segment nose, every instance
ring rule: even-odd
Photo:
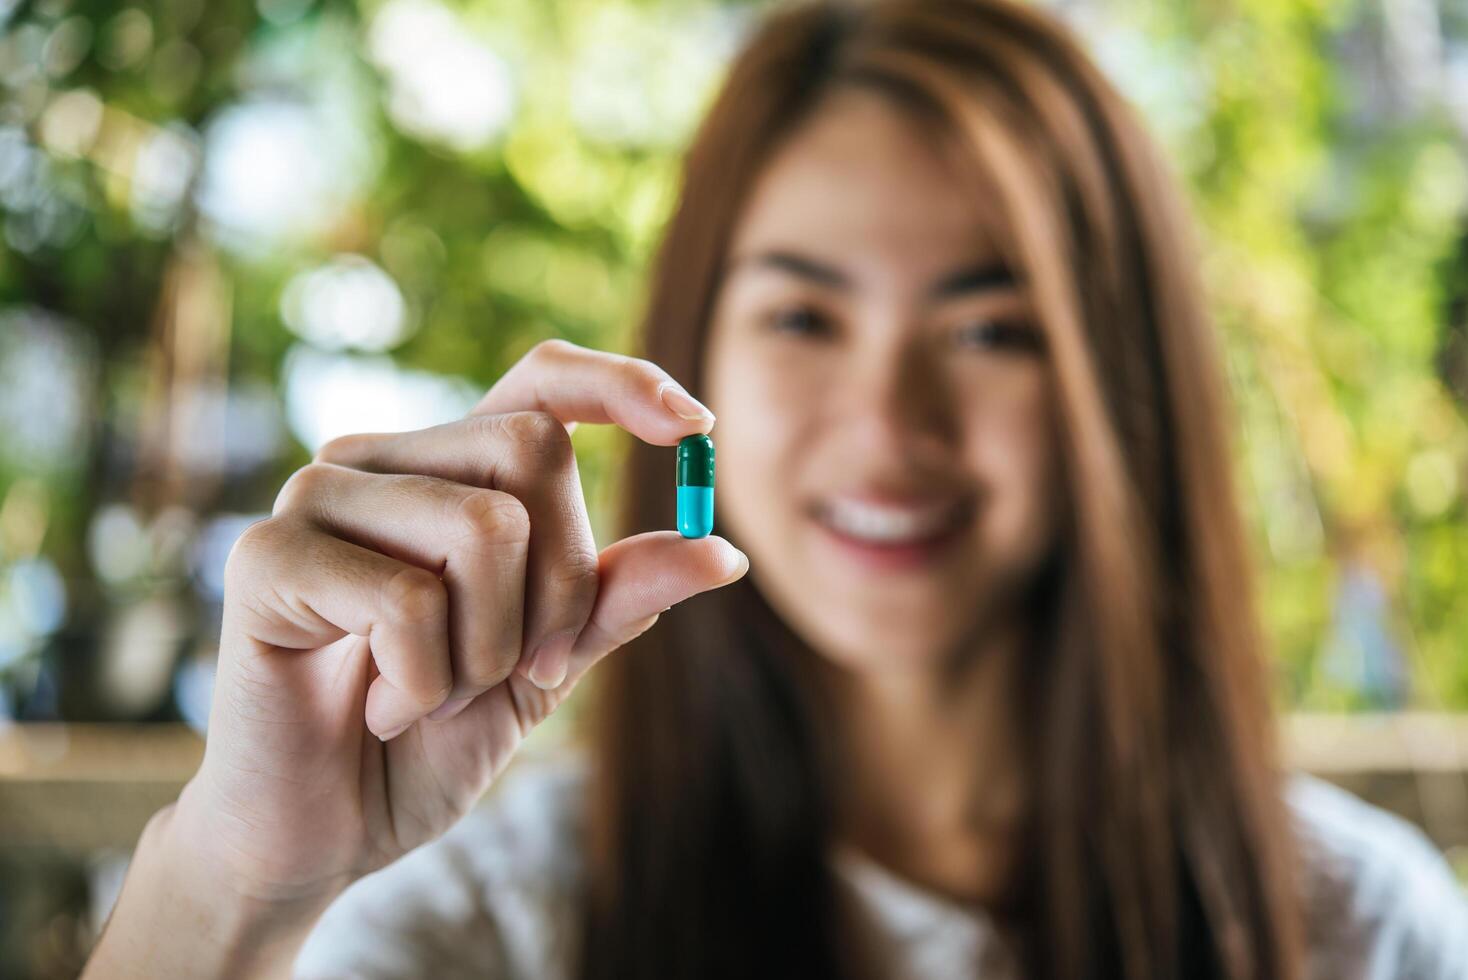
[[[853,373],[849,395],[850,416],[862,429],[863,444],[910,455],[920,444],[954,445],[958,436],[957,412],[951,384],[944,371],[940,354],[930,346],[913,338],[871,348],[860,370]]]

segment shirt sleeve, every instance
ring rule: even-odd
[[[1304,874],[1310,979],[1321,980],[1468,980],[1468,898],[1439,851],[1419,828],[1400,817],[1365,802],[1340,788],[1310,776],[1296,775],[1287,794],[1297,823]]]
[[[442,837],[353,884],[327,909],[308,937],[294,964],[293,980],[416,980],[423,977],[504,980],[566,977],[577,941],[577,902],[581,873],[577,821],[582,771],[575,762],[538,760],[510,768],[487,797]]]

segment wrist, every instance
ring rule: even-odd
[[[158,811],[148,822],[136,848],[116,904],[82,977],[204,977],[227,978],[288,977],[294,957],[321,913],[344,887],[324,887],[306,894],[267,897],[226,872],[203,845],[200,829],[175,802]]]
[[[216,892],[229,907],[249,913],[251,918],[296,920],[301,911],[325,907],[355,879],[345,873],[304,877],[296,873],[301,870],[294,862],[280,859],[281,850],[257,843],[258,831],[253,831],[240,841],[234,832],[249,821],[234,805],[222,803],[198,773],[182,790],[176,802],[155,814],[161,853],[166,853],[181,875],[186,874],[212,893]]]

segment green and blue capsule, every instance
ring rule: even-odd
[[[678,444],[676,467],[677,509],[677,524],[679,532],[686,538],[700,538],[709,535],[713,529],[714,509],[715,450],[711,439],[706,434],[695,434],[683,438]]]

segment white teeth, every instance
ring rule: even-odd
[[[954,505],[950,503],[926,506],[918,508],[877,505],[845,499],[829,501],[822,510],[822,516],[827,524],[844,535],[883,544],[906,543],[925,539],[948,523],[954,515]]]

